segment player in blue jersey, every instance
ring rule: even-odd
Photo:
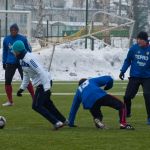
[[[75,122],[75,117],[81,103],[83,104],[83,108],[86,109],[90,110],[91,115],[93,116],[94,122],[96,127],[100,129],[104,129],[105,127],[105,126],[102,121],[103,117],[101,110],[101,106],[108,106],[113,108],[119,111],[120,125],[120,129],[130,129],[128,130],[134,129],[132,126],[126,123],[126,110],[124,104],[120,100],[115,97],[111,95],[107,94],[105,90],[108,90],[112,88],[113,86],[113,79],[109,76],[103,76],[101,77],[94,78],[88,79],[82,79],[79,81],[79,85],[75,95],[74,98],[70,112],[69,117],[69,126],[71,127],[75,127],[74,120]],[[103,86],[104,88],[104,89],[102,88]]]
[[[31,52],[31,47],[28,42],[26,38],[18,33],[19,31],[19,26],[18,28],[17,24],[14,24],[10,26],[10,35],[6,36],[3,42],[3,51],[2,58],[3,68],[5,71],[5,89],[7,96],[8,99],[6,103],[3,104],[3,106],[12,106],[14,102],[13,103],[12,92],[12,87],[11,83],[16,70],[17,68],[19,72],[22,80],[23,76],[23,73],[22,68],[20,64],[18,59],[14,56],[12,52],[11,53],[13,43],[18,40],[21,40],[24,44],[27,51]],[[28,87],[28,91],[29,91],[32,97],[34,97],[34,92],[33,87],[31,83],[29,83]],[[21,96],[21,94],[16,94],[19,96]]]
[[[121,69],[121,72],[119,76],[122,80],[124,79],[124,75],[128,68],[130,67],[130,75],[128,84],[126,90],[124,98],[124,101],[126,105],[127,111],[127,117],[130,117],[131,115],[131,99],[133,99],[137,93],[140,85],[142,86],[143,90],[143,96],[144,96],[147,113],[147,124],[149,124],[150,126],[150,47],[148,39],[148,34],[145,32],[141,31],[137,36],[137,44],[135,44],[130,48],[126,58],[123,65]]]

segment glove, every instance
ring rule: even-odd
[[[106,87],[105,85],[104,90],[109,90],[110,89],[107,85]]]
[[[121,72],[119,76],[120,79],[123,80],[124,80],[124,73]]]
[[[6,70],[6,64],[3,64],[3,69]]]
[[[50,82],[51,88],[53,84],[53,83],[52,79]]]
[[[17,96],[21,97],[22,96],[22,92],[25,91],[23,89],[19,89],[17,93]]]
[[[45,99],[49,99],[51,95],[51,91],[49,90],[45,91],[44,92],[44,97]]]

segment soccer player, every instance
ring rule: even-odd
[[[18,33],[19,31],[19,26],[18,28],[17,24],[14,24],[10,26],[10,35],[6,37],[5,38],[3,42],[3,54],[2,58],[3,68],[5,71],[5,90],[7,95],[8,101],[2,105],[5,106],[12,106],[14,104],[12,94],[12,85],[11,85],[13,77],[15,73],[15,72],[17,68],[21,77],[22,80],[23,76],[23,72],[18,59],[14,56],[12,52],[11,53],[13,43],[18,40],[21,40],[24,44],[27,50],[27,51],[31,52],[31,48],[26,38]],[[34,97],[34,91],[33,87],[31,83],[29,83],[28,87],[28,91],[29,91],[32,97]]]
[[[131,115],[131,99],[133,99],[137,93],[140,85],[142,86],[143,90],[143,96],[144,96],[147,113],[147,124],[150,125],[150,47],[148,39],[148,34],[145,32],[141,31],[137,36],[137,43],[135,44],[130,48],[126,58],[123,65],[121,69],[121,72],[119,76],[122,81],[124,78],[125,73],[130,66],[130,75],[128,84],[126,90],[124,98],[124,103],[126,104],[127,112],[127,117],[130,117]]]
[[[118,99],[115,97],[108,94],[107,94],[105,90],[108,90],[112,88],[113,86],[113,79],[109,76],[102,76],[100,77],[88,79],[84,79],[84,78],[79,81],[79,85],[75,95],[74,98],[70,112],[69,117],[69,126],[71,127],[75,127],[74,120],[79,107],[81,102],[82,102],[83,106],[84,109],[88,109],[93,117],[94,122],[96,127],[99,129],[104,129],[105,127],[105,126],[102,121],[103,120],[103,116],[101,110],[101,106],[108,106],[113,108],[119,111],[120,125],[120,129],[122,129],[133,130],[134,128],[130,125],[126,123],[126,112],[124,104]],[[104,87],[104,90],[101,88]]]
[[[30,77],[32,80],[33,86],[37,87],[36,88],[35,94],[32,106],[33,109],[39,113],[44,117],[50,122],[54,125],[54,129],[58,129],[62,127],[67,123],[66,119],[57,109],[50,98],[51,94],[51,90],[50,92],[51,86],[51,78],[49,72],[44,70],[44,69],[36,59],[32,53],[27,52],[27,51],[23,42],[19,40],[13,44],[13,46],[12,51],[17,58],[23,61],[21,63],[23,70],[23,79],[22,83],[18,92],[19,93],[21,94],[27,87],[28,83],[29,85]]]

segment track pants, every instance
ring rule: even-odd
[[[101,110],[101,106],[108,106],[113,108],[119,111],[119,115],[120,121],[121,124],[126,125],[126,110],[124,105],[120,100],[115,97],[111,95],[107,94],[107,95],[97,100],[96,102],[90,110],[91,113],[94,119],[97,118],[101,120],[102,122],[103,116]]]
[[[150,78],[142,78],[130,77],[129,80],[126,90],[124,98],[124,102],[126,106],[127,110],[127,115],[130,115],[131,113],[131,100],[134,98],[138,91],[140,85],[142,86],[144,99],[145,100],[145,104],[147,113],[147,117],[150,118]]]
[[[43,86],[41,85],[39,85],[36,89],[34,98],[32,106],[33,109],[39,113],[44,117],[50,122],[54,125],[55,124],[59,121],[64,122],[66,121],[66,118],[61,114],[53,103],[51,99],[50,98],[51,94],[50,91],[44,92]]]

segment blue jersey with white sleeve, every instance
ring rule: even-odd
[[[100,88],[101,87],[107,87],[107,89],[108,89],[112,88],[113,84],[113,79],[109,76],[101,76],[103,77],[92,78],[88,80],[87,80],[81,84],[78,88],[74,97],[72,105],[69,116],[69,121],[70,125],[73,125],[74,123],[75,117],[81,102],[83,104],[83,108],[86,109],[90,109],[94,105],[96,101],[101,99],[103,97],[107,95],[106,91]]]

